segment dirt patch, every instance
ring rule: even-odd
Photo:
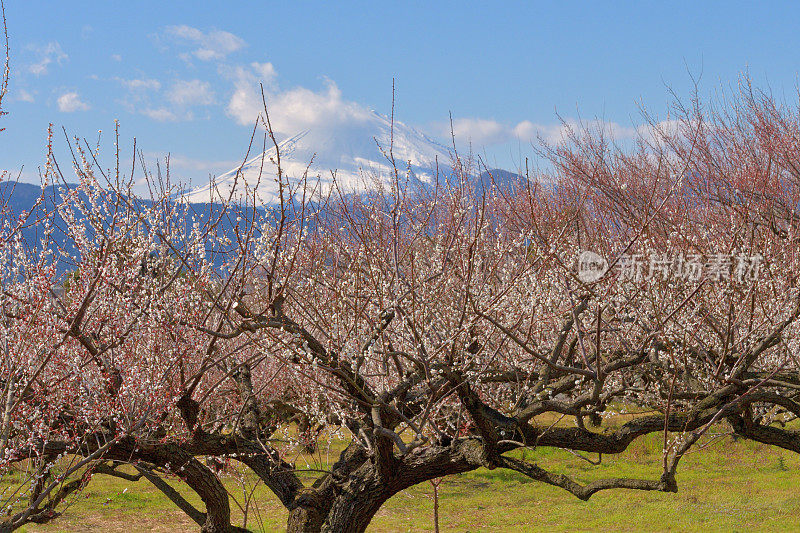
[[[101,531],[115,533],[146,532],[167,533],[176,532],[194,532],[198,531],[198,526],[179,510],[172,512],[149,512],[145,510],[135,514],[127,513],[122,513],[114,509],[109,510],[82,514],[80,516],[72,515],[68,512],[58,519],[51,525],[39,525],[31,524],[26,526],[27,531],[33,533],[54,533],[59,532],[80,533]]]

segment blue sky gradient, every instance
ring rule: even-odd
[[[697,78],[702,97],[735,86],[743,72],[748,72],[755,84],[796,105],[800,51],[800,5],[794,3],[706,2],[401,2],[47,2],[36,0],[6,0],[12,74],[0,136],[0,170],[18,171],[24,166],[24,179],[37,181],[36,168],[43,163],[47,125],[52,122],[59,130],[59,150],[64,150],[62,128],[94,143],[102,129],[104,152],[111,161],[114,119],[120,120],[123,157],[135,135],[138,147],[153,161],[169,152],[176,177],[199,182],[242,161],[255,117],[258,82],[263,80],[280,135],[291,135],[304,126],[334,133],[362,108],[390,113],[393,78],[396,84],[396,118],[431,135],[446,139],[451,112],[460,145],[471,143],[494,166],[512,168],[531,153],[537,135],[553,138],[560,119],[605,120],[624,138],[642,122],[639,106],[665,118],[671,98],[669,89],[687,99]]]

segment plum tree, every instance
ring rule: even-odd
[[[650,123],[633,146],[617,146],[600,130],[576,130],[560,145],[542,148],[551,168],[511,189],[476,184],[474,170],[454,156],[453,170],[429,187],[405,187],[403,169],[377,180],[369,193],[331,189],[325,197],[308,194],[314,183],[283,174],[276,157],[280,204],[260,207],[257,193],[242,182],[237,199],[206,207],[181,203],[178,190],[140,165],[125,177],[119,166],[103,171],[96,152],[76,141],[72,146],[77,187],[68,187],[51,147],[44,172],[46,183],[61,184],[59,198],[22,214],[4,197],[0,230],[0,405],[0,439],[6,531],[57,518],[65,503],[99,475],[151,482],[206,532],[247,530],[231,522],[231,503],[218,471],[237,465],[252,472],[288,510],[288,531],[363,531],[383,503],[403,489],[430,480],[483,467],[510,469],[588,500],[597,491],[619,488],[676,492],[679,460],[715,424],[728,424],[739,436],[800,453],[800,435],[789,422],[800,415],[797,254],[800,112],[748,88],[720,110],[676,107],[674,121]],[[612,478],[584,484],[519,457],[514,450],[554,447],[585,453],[620,454],[637,438],[656,433],[663,435],[663,470],[650,479]],[[312,450],[321,438],[345,443],[336,461],[297,464],[298,450]],[[200,496],[205,509],[197,509],[166,480],[179,479]],[[576,270],[577,257],[589,250],[598,258],[591,280]],[[152,184],[150,198],[138,199],[131,188],[138,172]],[[619,410],[627,410],[624,424],[602,428]]]

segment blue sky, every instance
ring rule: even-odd
[[[747,70],[757,85],[795,103],[800,65],[800,6],[791,3],[687,2],[300,2],[108,2],[5,0],[11,48],[12,76],[0,136],[0,170],[18,171],[24,164],[24,178],[33,181],[44,158],[47,124],[59,127],[59,150],[64,145],[61,129],[95,143],[100,129],[107,160],[111,161],[113,120],[120,120],[123,156],[129,155],[132,137],[150,160],[171,152],[173,173],[180,178],[202,181],[210,174],[228,170],[243,157],[258,108],[258,81],[264,82],[276,128],[286,136],[308,127],[335,133],[355,110],[366,108],[390,114],[393,77],[396,82],[396,118],[436,137],[446,138],[451,112],[460,144],[469,142],[495,166],[510,168],[532,152],[531,143],[538,135],[553,139],[559,130],[559,116],[565,119],[604,120],[624,139],[642,122],[639,105],[664,118],[671,100],[668,87],[684,98],[691,94],[693,77],[699,78],[702,95],[735,86],[740,75]]]

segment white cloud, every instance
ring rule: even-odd
[[[258,88],[259,84],[263,84],[268,89],[273,90],[277,90],[277,73],[272,63],[267,62],[263,63],[253,62],[248,65],[237,65],[233,66],[222,64],[218,66],[218,73],[225,79],[232,82],[235,88],[245,87],[249,89]]]
[[[261,111],[259,98],[253,87],[247,86],[243,84],[238,84],[227,106],[227,113],[238,123],[242,125],[252,124],[259,115]]]
[[[111,57],[111,59],[117,62],[121,62],[122,60],[122,56],[119,54],[113,54],[109,57]]]
[[[459,118],[452,121],[452,130],[458,143],[471,142],[475,148],[505,143],[514,140],[527,143],[536,142],[541,139],[550,144],[558,143],[566,139],[573,133],[579,133],[587,128],[619,140],[635,138],[639,132],[636,128],[623,126],[616,122],[599,120],[581,121],[570,119],[554,124],[540,124],[525,120],[512,125],[489,119],[471,118]],[[440,135],[449,137],[451,133],[451,125],[440,123],[436,128]]]
[[[244,47],[246,43],[241,38],[229,32],[218,30],[212,30],[208,32],[204,32],[196,28],[185,25],[180,25],[176,26],[169,26],[165,29],[167,34],[182,40],[187,41],[198,47],[191,53],[196,57],[202,61],[216,60],[223,59],[228,55]]]
[[[259,81],[268,84],[273,83],[277,75],[277,73],[271,62],[262,63],[254,62],[250,64],[250,65]]]
[[[164,107],[160,107],[158,108],[146,108],[141,111],[142,114],[150,118],[159,122],[174,122],[182,119],[176,113],[171,110]]]
[[[57,102],[58,107],[61,112],[66,112],[85,111],[90,109],[90,105],[82,101],[76,91],[65,93],[58,97]]]
[[[687,123],[683,121],[668,119],[653,124],[645,123],[636,129],[645,140],[653,144],[659,144],[663,138],[675,135],[683,128],[688,127],[692,128],[696,127],[696,122]]]
[[[33,103],[35,100],[33,94],[23,89],[17,89],[14,95],[16,100],[19,101]]]
[[[510,136],[510,131],[508,127],[496,121],[488,119],[460,118],[452,121],[452,133],[449,128],[442,134],[449,137],[451,133],[455,136],[456,140],[461,142],[468,141],[479,146],[483,146],[497,144],[507,141]]]
[[[215,96],[209,83],[196,79],[194,80],[179,80],[175,82],[167,93],[168,100],[174,104],[182,106],[190,106],[199,105],[203,106],[215,103]]]
[[[637,136],[637,128],[624,126],[616,122],[596,119],[587,121],[581,121],[574,119],[566,119],[560,123],[546,125],[533,123],[529,121],[522,121],[513,128],[514,137],[523,141],[535,141],[540,138],[548,143],[554,144],[565,140],[574,134],[578,135],[585,130],[601,133],[606,136],[617,140],[632,139]]]
[[[278,131],[286,131],[310,129],[318,125],[336,126],[351,123],[361,123],[367,120],[369,116],[369,110],[358,103],[344,100],[338,87],[332,80],[326,80],[325,89],[317,92],[301,87],[268,96],[268,102],[271,121]]]
[[[310,145],[324,146],[336,138],[358,138],[358,129],[365,128],[371,117],[371,111],[361,104],[345,99],[335,82],[326,79],[323,88],[315,90],[304,87],[283,89],[278,86],[276,71],[272,63],[253,63],[246,65],[218,65],[218,72],[232,83],[233,89],[226,106],[226,113],[239,124],[252,126],[264,110],[259,83],[263,83],[268,113],[273,130],[280,136],[290,136],[307,131]],[[475,149],[511,142],[534,143],[541,139],[548,143],[557,143],[566,139],[572,131],[579,134],[585,127],[622,140],[635,138],[639,132],[637,128],[624,126],[616,122],[599,120],[581,121],[571,119],[555,124],[540,124],[525,120],[515,123],[506,123],[491,119],[476,117],[462,117],[451,122],[434,124],[433,128],[441,137],[449,138],[452,130],[458,144],[470,142]]]
[[[128,96],[119,102],[131,112],[136,112],[158,122],[192,121],[194,117],[190,109],[193,106],[206,106],[215,103],[215,96],[209,83],[198,80],[178,80],[172,83],[166,92],[158,93],[162,87],[161,81],[151,78],[142,78],[126,79],[117,77],[113,80],[128,89]]]
[[[127,89],[128,93],[118,102],[130,112],[137,112],[157,121],[161,122],[178,121],[179,117],[176,113],[165,107],[154,107],[152,101],[151,94],[158,92],[161,88],[161,82],[155,79],[149,78],[140,78],[128,79],[117,77],[112,79]]]
[[[156,91],[160,89],[161,84],[158,80],[145,78],[141,79],[126,79],[115,77],[114,80],[132,91],[143,91],[152,90]]]
[[[275,132],[284,135],[293,135],[299,132],[308,130],[318,141],[324,142],[338,132],[345,136],[345,130],[364,127],[370,117],[370,110],[360,104],[344,99],[340,90],[334,82],[326,79],[322,90],[316,91],[302,87],[281,91],[277,86],[275,68],[269,63],[251,63],[249,68],[240,66],[222,73],[234,82],[234,91],[227,105],[227,113],[238,123],[244,125],[252,125],[259,115],[264,112],[259,83],[264,82],[270,122]]]
[[[68,59],[68,55],[64,52],[58,42],[51,42],[42,47],[32,46],[28,48],[34,51],[39,57],[39,61],[28,66],[28,70],[34,75],[39,76],[47,74],[49,65],[54,61],[59,65],[64,61]]]

